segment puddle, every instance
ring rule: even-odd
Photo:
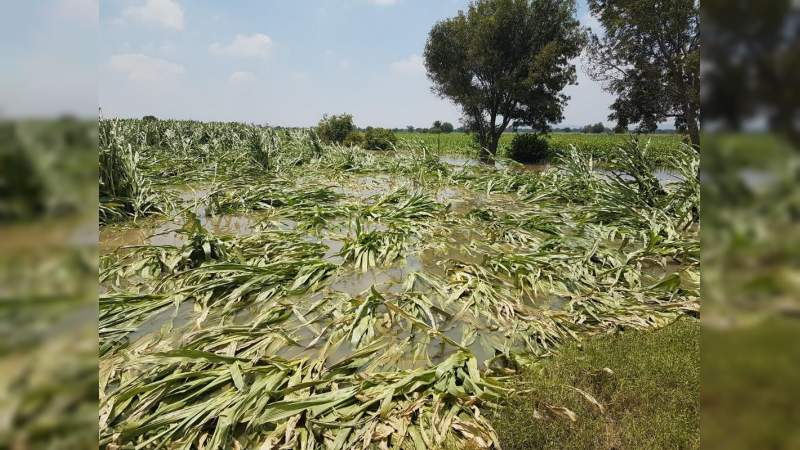
[[[252,216],[236,215],[222,215],[217,216],[201,218],[201,224],[210,231],[215,234],[222,234],[242,236],[253,234],[256,227],[259,222],[257,218]]]
[[[480,167],[478,166],[488,167],[488,165],[480,162],[477,158],[457,154],[455,155],[443,155],[439,156],[440,162],[457,167]],[[525,171],[539,172],[550,167],[550,164],[527,164],[519,163],[506,159],[497,159],[495,162],[494,167],[498,169],[517,169]]]
[[[108,225],[99,229],[99,246],[101,253],[107,253],[124,246],[141,246],[145,245],[162,246],[182,246],[185,238],[177,232],[185,222],[180,218],[172,219],[143,218],[134,223]],[[202,226],[212,233],[218,235],[225,235],[246,236],[255,233],[263,219],[265,215],[251,214],[249,215],[234,215],[198,216]],[[286,219],[274,222],[279,229],[288,230],[296,227],[296,222]]]
[[[352,296],[357,296],[367,291],[373,287],[382,292],[386,292],[397,293],[401,291],[403,282],[406,275],[411,272],[418,271],[420,268],[401,262],[402,265],[386,268],[375,268],[371,269],[366,272],[351,272],[341,275],[331,284],[327,290],[331,292],[339,292],[348,294]]]
[[[345,179],[343,183],[332,188],[333,191],[347,197],[362,200],[391,193],[401,187],[410,185],[409,181],[399,176],[377,175],[371,176],[360,176],[349,179]]]
[[[481,166],[482,164],[478,159],[462,155],[439,155],[439,161],[446,164],[453,166],[460,167]]]
[[[140,219],[136,224],[116,225],[109,225],[101,228],[99,235],[99,246],[101,253],[107,253],[121,247],[128,246],[155,245],[172,245],[179,246],[182,242],[182,238],[174,230],[180,227],[177,223],[170,221],[163,221],[157,222],[156,219]]]
[[[127,340],[132,344],[144,337],[156,333],[160,333],[165,324],[172,322],[172,330],[170,334],[178,333],[177,329],[183,327],[191,322],[194,315],[194,301],[184,301],[179,305],[177,312],[172,304],[164,310],[152,316],[140,324],[135,331],[133,331],[127,335]]]
[[[682,182],[684,180],[682,176],[663,170],[657,170],[654,174],[657,179],[658,179],[662,186],[665,186],[669,184],[678,183]]]
[[[512,205],[519,202],[518,198],[512,194],[500,193],[494,193],[488,194],[459,186],[456,187],[450,186],[437,191],[435,198],[437,202],[450,205],[451,212],[461,216],[465,215],[474,209],[479,208],[487,204],[498,205]]]
[[[438,190],[435,198],[437,202],[450,205],[451,211],[459,215],[463,215],[469,211],[486,202],[486,195],[463,187],[448,187]]]

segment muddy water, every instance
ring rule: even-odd
[[[347,266],[340,255],[345,235],[339,232],[348,229],[348,222],[343,219],[331,221],[321,233],[308,233],[307,241],[323,243],[328,248],[322,258],[342,268],[320,292],[302,296],[278,299],[283,304],[297,305],[301,310],[328,295],[345,294],[352,298],[364,297],[372,287],[385,294],[398,294],[403,292],[405,280],[415,272],[443,279],[447,277],[446,267],[454,262],[465,264],[481,264],[483,257],[469,252],[466,245],[481,242],[482,236],[476,230],[453,225],[430,242],[416,242],[420,250],[385,267],[377,267],[362,273]],[[476,319],[447,323],[445,317],[438,317],[440,335],[421,330],[398,328],[398,322],[377,326],[376,331],[389,342],[382,364],[388,369],[423,367],[444,360],[458,348],[452,341],[468,348],[482,364],[494,357],[497,348],[509,348],[512,344],[501,332],[482,329],[475,333]],[[258,233],[262,225],[286,230],[296,228],[296,222],[265,214],[207,216],[205,207],[209,189],[175,188],[181,199],[181,207],[196,214],[204,227],[214,234],[244,236]],[[148,245],[183,245],[183,236],[177,232],[184,220],[179,216],[171,219],[153,218],[138,221],[133,225],[104,227],[100,233],[101,251],[108,252],[123,246]],[[167,333],[168,338],[175,342],[188,332],[198,328],[194,321],[199,315],[191,301],[186,301],[176,310],[173,306],[149,318],[127,337],[131,343]],[[513,208],[518,199],[510,194],[487,194],[452,185],[437,190],[434,194],[438,202],[450,205],[450,211],[457,216],[464,216],[473,209],[488,205]],[[380,175],[352,177],[335,189],[349,201],[367,201],[412,184],[401,178]],[[285,341],[275,349],[276,354],[284,358],[317,357],[321,351],[320,344],[311,345],[329,319],[324,319],[315,324],[316,332],[294,318],[280,326],[291,331],[291,336],[296,342]],[[564,308],[568,299],[556,296],[526,301],[525,308],[559,310]],[[259,315],[264,312],[255,304],[230,320],[239,325],[257,325]],[[354,350],[346,339],[328,351],[326,364],[332,364],[350,355]],[[362,225],[368,230],[384,230],[385,225],[368,221]],[[429,293],[430,287],[419,281],[413,287],[416,292]],[[444,162],[471,165],[469,158]],[[529,166],[524,170],[543,170],[547,166]],[[387,309],[381,305],[380,316],[388,315]],[[318,342],[326,342],[328,336],[324,334]],[[203,324],[210,324],[213,320],[208,318]]]
[[[438,158],[441,162],[455,167],[476,167],[484,165],[477,159],[472,157],[461,155],[442,155]],[[494,167],[498,169],[504,169],[512,167],[527,171],[540,171],[549,167],[549,164],[522,164],[512,161],[504,159],[499,159],[494,162]]]
[[[436,195],[436,200],[441,203],[450,205],[451,211],[457,214],[462,215],[487,202],[487,195],[482,193],[478,193],[462,187],[455,187],[451,186],[439,190]]]
[[[149,318],[139,325],[136,330],[127,335],[129,342],[133,343],[146,336],[156,333],[160,333],[163,328],[166,324],[171,324],[170,328],[180,328],[185,326],[191,322],[194,315],[193,309],[195,304],[190,301],[183,301],[177,309],[173,307],[169,307]]]
[[[198,217],[202,226],[214,234],[244,236],[252,234],[258,225],[267,217],[268,213],[212,215],[208,213],[207,200],[212,190],[208,188],[197,188],[189,186],[171,186],[167,189],[175,192],[181,200],[179,211],[172,217],[151,217],[139,219],[135,222],[120,225],[112,224],[101,228],[99,234],[99,245],[101,253],[107,253],[121,247],[150,245],[157,246],[180,246],[185,241],[178,231],[183,226],[184,220],[180,211],[190,211]],[[284,227],[293,227],[294,223],[284,225]]]
[[[436,201],[450,206],[451,212],[461,216],[465,215],[474,209],[483,207],[487,205],[500,205],[512,208],[516,205],[521,205],[518,197],[512,194],[502,193],[494,193],[488,194],[484,192],[479,192],[460,186],[447,186],[436,191],[435,196]]]
[[[370,198],[388,194],[402,187],[411,185],[410,181],[400,176],[379,174],[368,176],[357,176],[345,179],[333,187],[334,192],[356,200],[365,200]]]
[[[449,165],[458,167],[479,166],[481,165],[481,162],[475,158],[470,157],[462,155],[442,155],[438,158],[442,162]]]
[[[109,225],[100,229],[99,244],[101,253],[106,253],[121,247],[130,246],[153,245],[180,245],[182,242],[180,236],[174,231],[180,228],[180,224],[169,220],[165,221],[150,218],[146,219],[142,219],[134,225]]]

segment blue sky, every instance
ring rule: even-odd
[[[28,1],[5,2],[0,17],[0,109],[0,117],[16,117],[49,116],[66,113],[90,116],[97,114],[98,80],[98,0],[36,0]]]
[[[305,126],[315,124],[323,113],[352,112],[357,124],[394,127],[427,126],[436,119],[457,123],[461,113],[455,105],[432,94],[421,59],[428,31],[436,21],[449,17],[466,6],[468,0],[229,0],[85,0],[42,0],[34,2],[16,2],[17,18],[6,15],[0,23],[15,40],[3,39],[3,55],[12,54],[13,74],[0,74],[4,87],[1,109],[32,114],[48,110],[95,114],[97,105],[85,99],[97,99],[106,116],[139,117],[144,115],[205,120],[232,120],[280,125]],[[578,68],[579,85],[566,88],[571,98],[563,124],[571,126],[606,120],[612,98]],[[578,18],[590,25],[583,0],[578,5]],[[48,56],[64,62],[44,67]],[[19,52],[21,41],[34,51]],[[68,65],[67,56],[78,62]],[[45,27],[30,27],[33,22]]]

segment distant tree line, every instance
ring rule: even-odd
[[[409,125],[402,129],[396,129],[393,131],[401,131],[423,133],[450,133],[456,131],[461,132],[465,131],[465,127],[460,127],[456,128],[452,123],[448,122],[444,122],[437,120],[433,122],[432,126],[428,128],[418,127],[414,127],[413,125]]]

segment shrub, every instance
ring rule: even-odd
[[[157,117],[156,117],[152,115],[146,115],[141,119],[145,122],[156,122],[158,121]]]
[[[517,134],[512,141],[507,150],[507,156],[515,161],[523,163],[541,163],[549,159],[550,155],[550,150],[548,142],[545,138],[536,134],[527,134]]]
[[[367,128],[364,139],[365,148],[373,150],[389,150],[394,148],[394,146],[397,142],[397,137],[392,131],[384,128]]]
[[[342,143],[344,145],[349,147],[358,146],[363,146],[365,141],[364,133],[356,131],[351,131],[345,138]]]
[[[324,115],[322,120],[320,120],[317,130],[319,135],[323,142],[330,143],[334,143],[343,144],[348,135],[356,131],[351,114],[331,115],[333,116]]]

